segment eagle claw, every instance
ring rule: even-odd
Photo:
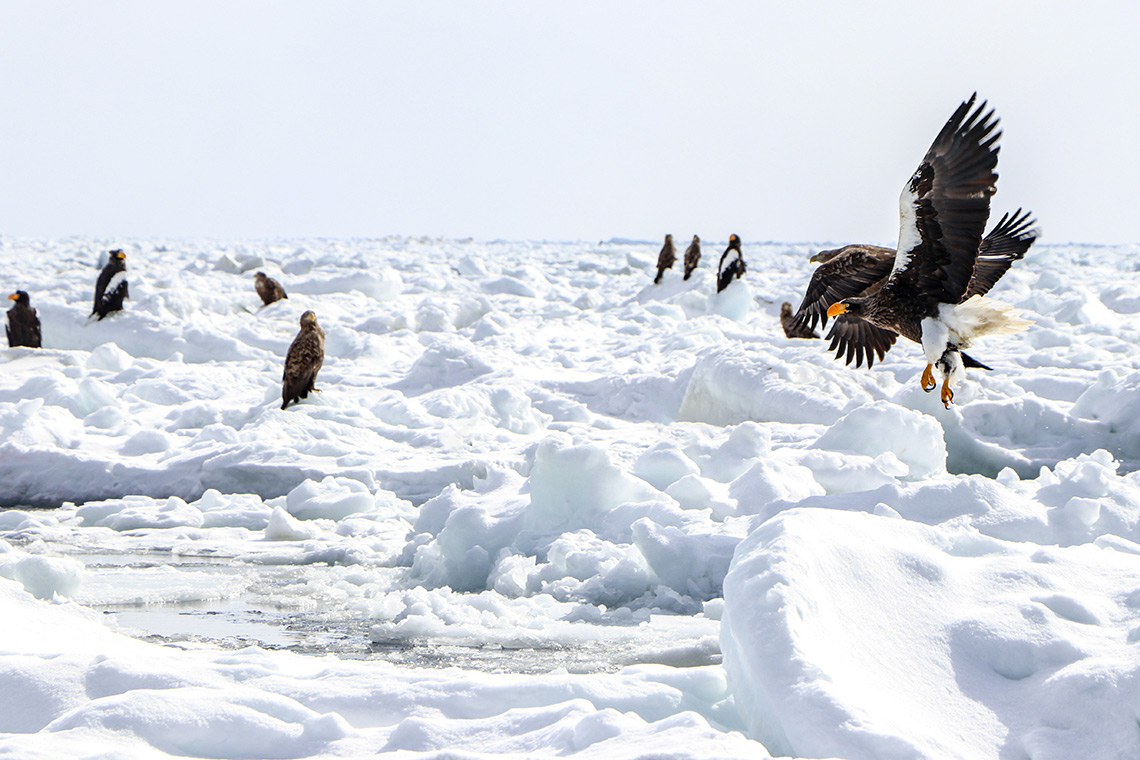
[[[943,385],[941,392],[941,399],[946,409],[949,409],[953,400],[954,393],[949,386],[949,379],[948,376]]]
[[[921,382],[922,389],[926,392],[930,392],[935,388],[936,384],[932,371],[932,365],[928,364],[922,373]]]

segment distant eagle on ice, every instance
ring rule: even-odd
[[[730,234],[729,243],[719,262],[717,280],[717,293],[721,292],[735,279],[740,278],[744,275],[746,268],[741,249],[741,240],[736,234]]]
[[[811,326],[804,322],[798,321],[789,302],[782,302],[781,309],[780,319],[786,338],[815,339],[820,337]]]
[[[109,253],[109,261],[101,272],[97,280],[94,297],[92,315],[97,315],[100,321],[113,311],[120,311],[123,307],[123,300],[129,297],[125,262],[126,254],[121,250],[114,250]]]
[[[282,285],[275,279],[266,275],[263,271],[258,271],[255,275],[255,288],[264,305],[267,306],[279,300],[288,298]]]
[[[693,272],[697,267],[701,257],[701,252],[700,239],[698,235],[693,235],[692,241],[686,250],[684,257],[684,274],[683,279],[688,280]]]
[[[672,267],[676,259],[676,253],[672,234],[665,235],[665,242],[659,254],[657,265],[657,274],[653,284],[659,284],[662,279],[664,271]]]
[[[325,335],[313,311],[309,310],[300,315],[300,330],[288,349],[284,369],[282,395],[283,401],[281,409],[285,409],[291,403],[307,397],[310,391],[316,390],[314,386],[316,377],[323,364],[324,355]]]
[[[6,328],[7,339],[10,347],[30,347],[37,348],[41,347],[41,325],[35,309],[31,307],[29,294],[21,289],[10,295],[9,299],[15,301],[14,306],[7,312],[8,324]]]
[[[905,184],[899,200],[900,218],[899,242],[884,283],[867,294],[842,296],[827,308],[827,316],[863,319],[868,325],[921,343],[927,362],[920,381],[925,391],[935,388],[934,368],[943,376],[941,399],[948,408],[953,398],[950,382],[965,372],[962,350],[983,335],[1016,332],[1031,323],[1014,315],[1008,306],[984,296],[1014,260],[1022,256],[1037,234],[1029,229],[1013,234],[1014,244],[982,252],[982,238],[997,180],[998,119],[984,102],[974,109],[976,94],[961,104],[938,134],[913,176]],[[1010,233],[1030,224],[1020,212],[1004,217],[997,227]],[[882,355],[891,343],[882,346],[855,332],[848,339]]]

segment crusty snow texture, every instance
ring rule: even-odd
[[[43,322],[44,349],[0,349],[0,644],[0,757],[397,757],[766,758],[1140,758],[1140,330],[1136,248],[1036,246],[991,293],[1034,322],[1027,332],[984,339],[970,350],[995,371],[970,370],[949,411],[919,387],[921,348],[901,340],[872,370],[843,367],[820,342],[784,338],[778,305],[803,293],[813,245],[746,245],[750,272],[719,295],[707,268],[686,281],[671,271],[654,287],[655,243],[553,244],[404,239],[227,244],[197,241],[0,241],[0,259],[32,296]],[[612,672],[495,673],[180,641],[164,644],[133,639],[92,609],[248,601],[320,614],[380,647],[455,646],[482,651],[606,651]],[[283,357],[303,310],[314,309],[328,335],[319,393],[284,412],[278,408]],[[123,311],[89,324],[86,314],[101,252],[122,246],[130,256],[132,297]],[[262,308],[252,282],[259,269],[282,281],[291,298]]]

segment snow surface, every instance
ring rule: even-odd
[[[0,349],[0,679],[0,757],[247,757],[551,757],[1131,758],[1140,756],[1140,377],[1136,247],[1036,246],[992,292],[1035,323],[1025,334],[987,338],[971,351],[995,371],[971,370],[949,410],[919,388],[921,348],[901,341],[874,370],[844,368],[820,342],[784,339],[777,306],[800,297],[816,245],[745,245],[749,274],[718,295],[708,268],[654,285],[655,243],[486,243],[422,239],[250,243],[0,239],[0,258],[41,313],[45,349]],[[283,358],[303,310],[314,309],[328,335],[318,394],[285,411],[278,409]],[[86,323],[99,255],[114,246],[127,249],[133,293],[125,311]],[[260,308],[252,277],[259,268],[283,282],[291,299]]]

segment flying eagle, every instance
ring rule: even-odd
[[[35,309],[30,306],[30,298],[28,293],[22,290],[18,290],[8,298],[16,303],[7,313],[8,323],[6,330],[9,347],[30,347],[37,348],[41,347],[41,325]]]
[[[279,300],[288,298],[281,284],[275,279],[268,276],[263,271],[258,271],[255,275],[255,288],[264,305],[267,306]]]
[[[657,274],[654,283],[659,284],[663,276],[664,271],[671,268],[676,260],[676,256],[673,237],[670,233],[665,236],[665,242],[659,254],[657,265]]]
[[[857,244],[818,252],[809,261],[820,264],[813,274],[794,320],[805,329],[814,328],[819,321],[826,327],[828,319],[827,309],[841,299],[853,296],[870,297],[888,281],[896,254],[895,250],[877,246]],[[1014,261],[1022,258],[1036,238],[1035,221],[1029,212],[1019,209],[1013,215],[1006,214],[980,244],[975,277],[967,296],[986,294]],[[876,326],[864,320],[846,314],[838,317],[827,337],[838,359],[846,356],[847,365],[854,359],[857,368],[866,360],[869,368],[877,360],[881,360],[897,338],[897,332]],[[961,353],[965,368],[991,369],[967,354]]]
[[[1016,332],[1031,323],[1014,315],[1010,307],[983,295],[1016,257],[1000,252],[992,258],[1009,260],[997,266],[982,265],[981,243],[997,178],[998,119],[984,102],[973,110],[976,93],[960,105],[942,129],[900,195],[900,239],[885,282],[869,294],[846,296],[828,306],[827,315],[862,319],[871,325],[921,343],[927,362],[920,382],[927,392],[935,387],[934,367],[943,375],[941,399],[948,408],[954,396],[949,383],[965,371],[961,350],[983,335]],[[848,339],[877,352],[881,349],[872,338],[855,329]],[[1003,225],[1016,217],[1003,217]]]
[[[782,302],[781,307],[780,319],[786,338],[816,339],[820,337],[811,326],[804,322],[797,320],[795,315],[789,302]]]
[[[114,250],[109,253],[109,260],[97,279],[92,315],[97,315],[100,321],[111,312],[122,310],[123,306],[123,300],[129,297],[125,262],[126,254],[121,250]]]
[[[289,347],[286,358],[283,376],[282,403],[281,409],[285,409],[290,402],[295,402],[307,397],[310,391],[316,390],[314,386],[316,377],[323,364],[324,355],[325,333],[318,323],[314,311],[308,310],[301,315],[300,322],[301,329]]]
[[[684,280],[688,280],[693,272],[697,267],[701,256],[700,239],[698,235],[693,235],[692,241],[686,250],[684,257]]]
[[[741,249],[741,240],[736,234],[731,234],[729,238],[729,244],[719,261],[717,281],[717,293],[723,291],[733,279],[743,277],[746,268]]]

